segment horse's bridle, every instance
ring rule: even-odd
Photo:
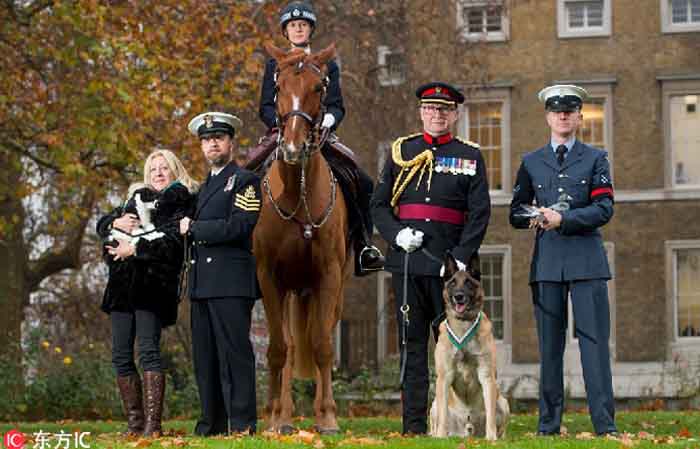
[[[283,135],[286,122],[292,117],[297,116],[301,117],[311,125],[301,155],[300,195],[295,208],[290,212],[284,212],[274,199],[269,183],[269,175],[263,179],[263,185],[271,203],[279,217],[286,221],[293,220],[299,223],[303,230],[303,237],[308,240],[312,238],[312,230],[320,228],[330,217],[335,205],[336,195],[336,180],[329,165],[330,184],[331,190],[330,201],[321,218],[318,222],[314,222],[307,199],[306,186],[306,162],[310,155],[319,150],[323,143],[323,138],[319,132],[325,112],[324,101],[329,80],[328,75],[324,76],[323,72],[317,65],[300,60],[295,66],[295,73],[298,74],[306,68],[313,70],[319,77],[321,84],[320,106],[318,114],[315,118],[301,109],[294,109],[285,114],[280,118],[276,107],[276,120],[279,131],[276,152],[284,145]],[[303,203],[307,222],[302,222],[295,217]],[[280,72],[279,67],[274,74],[275,90],[275,102],[277,107],[277,94],[279,87],[277,80]]]
[[[297,116],[302,118],[309,123],[310,128],[306,138],[302,154],[302,161],[321,147],[320,136],[320,130],[323,118],[326,110],[324,102],[329,81],[328,76],[324,74],[321,68],[312,63],[301,60],[294,66],[295,74],[299,74],[306,69],[309,69],[318,75],[321,85],[320,106],[318,114],[314,117],[300,109],[293,109],[285,114],[281,118],[278,110],[277,93],[279,91],[278,78],[281,71],[278,67],[274,75],[275,90],[276,120],[279,131],[277,145],[277,150],[284,145],[284,128],[288,120],[293,117]]]

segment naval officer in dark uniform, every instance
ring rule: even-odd
[[[571,85],[554,85],[539,92],[539,100],[545,103],[547,122],[551,130],[551,140],[547,145],[524,156],[517,175],[510,213],[510,223],[517,228],[536,228],[535,246],[530,277],[538,333],[540,356],[539,418],[538,433],[545,434],[559,434],[564,403],[563,364],[567,322],[567,296],[571,296],[589,409],[596,434],[616,433],[609,347],[610,321],[607,282],[611,276],[599,228],[606,224],[613,216],[613,189],[607,152],[587,145],[574,138],[582,120],[581,107],[588,94],[583,88]],[[534,201],[542,215],[537,221],[524,212],[523,206],[531,206]]]
[[[449,131],[458,118],[457,105],[464,102],[464,95],[451,85],[437,82],[420,86],[415,93],[420,100],[420,114],[424,132],[397,139],[393,144],[371,202],[373,218],[380,233],[390,244],[385,269],[392,273],[393,289],[395,293],[400,344],[402,349],[402,381],[403,433],[426,434],[429,383],[427,350],[431,322],[443,312],[441,265],[446,252],[450,250],[462,270],[479,248],[485,235],[490,215],[490,199],[485,164],[477,144],[453,136]],[[406,333],[406,345],[402,343],[404,329]],[[407,286],[404,292],[404,280]]]
[[[194,365],[202,409],[202,415],[195,428],[195,434],[203,436],[241,432],[256,432],[255,358],[250,338],[251,313],[255,300],[259,297],[251,239],[252,233],[258,218],[261,202],[259,179],[252,173],[238,167],[232,160],[235,130],[241,126],[240,120],[231,114],[209,112],[196,116],[188,125],[189,130],[200,139],[202,151],[212,170],[199,191],[194,216],[181,219],[180,232],[189,236],[191,243],[190,279],[191,319]]]

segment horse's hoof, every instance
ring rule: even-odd
[[[288,424],[284,424],[284,425],[279,426],[278,431],[279,434],[284,435],[289,435],[295,433],[296,430],[294,426]]]

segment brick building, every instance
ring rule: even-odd
[[[415,0],[350,2],[337,9],[335,2],[316,0],[315,6],[322,13],[316,48],[337,41],[347,115],[339,133],[342,139],[357,151],[365,169],[375,176],[380,170],[392,139],[420,130],[413,89],[421,82],[438,78],[462,87],[469,98],[462,109],[456,134],[480,143],[488,167],[493,215],[481,253],[483,281],[487,297],[487,312],[496,325],[499,356],[499,379],[517,398],[537,396],[537,342],[528,279],[533,233],[511,229],[507,220],[514,178],[522,156],[549,141],[543,108],[536,98],[537,92],[547,84],[570,82],[584,86],[593,97],[584,107],[581,140],[609,151],[616,194],[615,217],[602,230],[614,277],[609,284],[612,326],[611,349],[616,397],[680,396],[699,391],[700,363],[700,97],[700,0]],[[349,370],[380,365],[398,351],[394,304],[387,272],[350,281],[336,343],[338,365]],[[577,342],[570,331],[565,366],[567,390],[572,397],[584,397]],[[257,347],[264,347],[264,325],[255,327]]]
[[[488,166],[493,209],[490,226],[481,252],[488,313],[496,323],[499,352],[499,378],[518,397],[536,396],[537,344],[528,280],[533,234],[510,228],[507,216],[514,178],[522,156],[546,143],[549,137],[542,107],[535,95],[545,85],[567,81],[586,87],[593,99],[585,105],[581,140],[609,151],[616,194],[615,217],[602,231],[615,278],[609,284],[613,328],[611,341],[615,390],[618,397],[675,396],[697,391],[700,362],[700,112],[700,0],[603,0],[407,1],[396,9],[402,16],[383,27],[382,17],[371,14],[380,2],[367,2],[367,21],[356,21],[348,39],[337,38],[348,114],[339,135],[360,153],[364,167],[376,175],[393,138],[420,130],[413,90],[418,82],[439,78],[463,87],[468,98],[458,123],[458,134],[480,143]],[[394,309],[387,273],[353,281],[346,294],[346,305],[338,337],[339,361],[343,367],[375,366],[397,351]],[[577,344],[572,334],[566,352],[566,380],[571,396],[584,396]],[[320,42],[332,39],[330,31],[321,27]]]

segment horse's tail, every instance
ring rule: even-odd
[[[310,327],[308,322],[310,315],[310,296],[302,294],[292,294],[290,297],[290,330],[294,349],[293,364],[294,371],[293,374],[296,379],[311,379],[315,378],[315,366],[313,358],[311,336],[309,331]]]

